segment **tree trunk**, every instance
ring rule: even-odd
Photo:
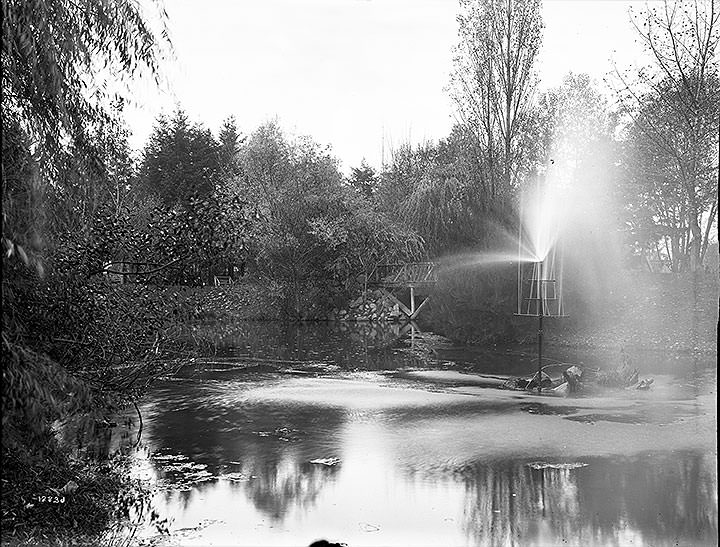
[[[679,273],[681,270],[680,236],[674,234],[671,238],[671,249],[672,257],[671,255],[672,273]]]
[[[300,319],[300,289],[299,284],[298,273],[293,259],[292,271],[293,285],[293,297],[295,316],[296,319]]]
[[[713,224],[713,220],[717,211],[717,207],[718,201],[714,200],[710,210],[710,212],[702,244],[700,259],[701,264],[704,264],[704,262],[708,246],[710,231]]]
[[[510,185],[511,164],[512,130],[512,100],[513,96],[516,91],[513,82],[513,77],[510,58],[511,56],[512,16],[512,2],[508,0],[507,5],[507,20],[506,53],[507,57],[506,61],[506,84],[505,117],[505,151],[503,181],[505,187],[501,190],[508,192]]]
[[[702,240],[702,233],[696,215],[691,218],[690,228],[692,236],[691,246],[689,250],[690,258],[690,271],[695,272],[702,268],[701,246]]]

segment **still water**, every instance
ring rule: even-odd
[[[559,398],[498,389],[484,379],[531,372],[535,368],[532,352],[457,348],[433,335],[368,326],[247,324],[205,325],[192,333],[203,353],[173,376],[158,382],[139,405],[143,418],[142,441],[133,452],[134,473],[155,486],[154,508],[170,521],[170,535],[160,537],[150,526],[138,532],[137,538],[155,545],[307,545],[320,538],[353,545],[714,545],[717,541],[718,504],[715,358],[660,355],[631,355],[642,376],[656,379],[652,391],[617,390],[592,396]],[[612,351],[587,353],[548,348],[549,359],[598,366],[619,364]]]

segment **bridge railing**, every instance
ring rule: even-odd
[[[435,263],[431,262],[417,262],[415,263],[391,263],[378,265],[368,278],[368,284],[387,285],[431,284],[437,282],[437,276]]]

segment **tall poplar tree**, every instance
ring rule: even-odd
[[[519,182],[521,160],[529,141],[522,138],[531,119],[533,98],[536,86],[534,65],[541,46],[543,25],[540,0],[460,0],[461,12],[458,17],[459,37],[450,89],[451,95],[455,102],[461,124],[474,134],[478,141],[482,156],[484,190],[493,198],[506,194]]]

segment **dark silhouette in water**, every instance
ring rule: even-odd
[[[327,541],[327,540],[322,539],[320,540],[315,541],[308,547],[347,547],[346,544],[342,543],[332,543]]]

